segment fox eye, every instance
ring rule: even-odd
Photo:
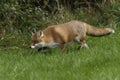
[[[38,41],[32,41],[33,45],[34,44],[38,43]]]

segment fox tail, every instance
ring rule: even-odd
[[[108,35],[112,33],[115,33],[114,29],[110,28],[99,28],[92,26],[89,25],[87,31],[87,35],[94,36],[103,36]]]

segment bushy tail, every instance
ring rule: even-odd
[[[99,28],[92,26],[88,25],[87,31],[87,35],[96,36],[104,36],[115,32],[114,29],[110,28]]]

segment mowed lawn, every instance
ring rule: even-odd
[[[120,33],[118,29],[117,29],[115,34],[103,37],[87,37],[87,44],[89,45],[89,49],[86,49],[82,48],[82,49],[78,51],[74,48],[78,48],[76,44],[72,44],[67,46],[67,52],[63,52],[59,49],[57,48],[47,52],[39,52],[36,50],[31,49],[27,48],[17,47],[5,47],[7,48],[0,47],[0,80],[120,80]]]

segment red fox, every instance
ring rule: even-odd
[[[74,41],[78,43],[79,45],[78,49],[82,48],[83,47],[88,47],[85,40],[86,36],[86,35],[95,36],[102,36],[112,33],[116,32],[111,28],[98,28],[90,25],[84,22],[80,21],[74,21],[76,20],[72,21],[62,24],[55,25],[49,26],[42,31],[40,30],[36,32],[33,32],[32,35],[32,41],[31,48],[40,48],[45,47],[52,48],[59,47],[63,50],[65,50],[65,47],[67,43],[72,42]]]

